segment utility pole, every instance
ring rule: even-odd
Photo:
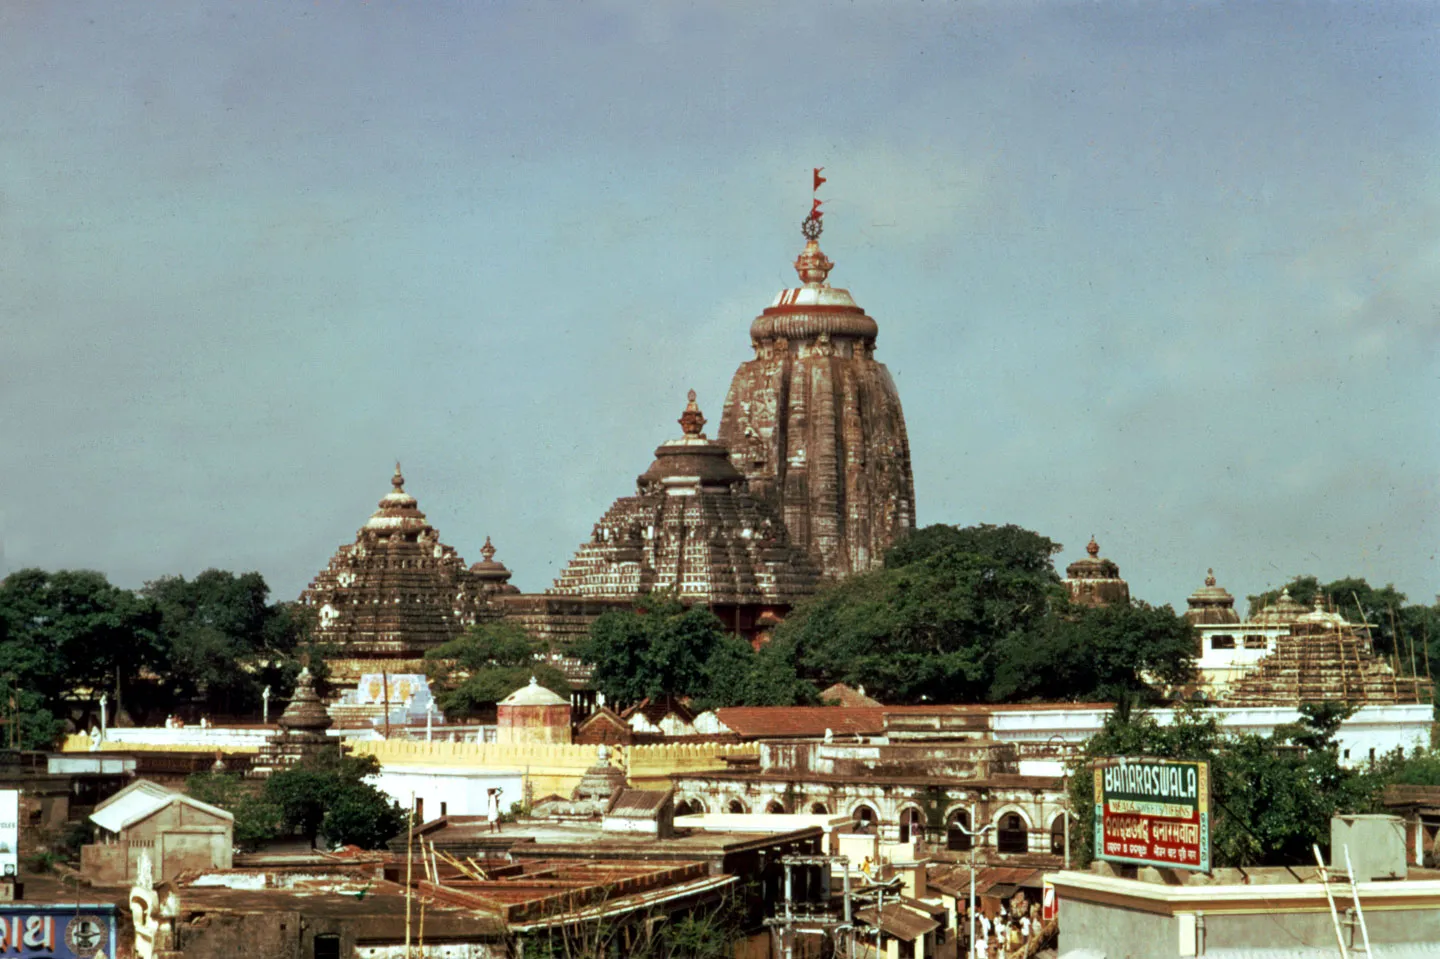
[[[976,920],[975,911],[976,905],[975,876],[977,839],[983,840],[985,834],[995,829],[995,824],[989,824],[977,830],[956,823],[954,826],[970,837],[969,864],[970,874],[968,919],[969,917],[969,954],[972,959],[976,957],[976,940],[975,936]],[[970,827],[975,826],[976,806],[971,804],[969,817]],[[1068,817],[1067,819],[1067,855],[1068,853]]]

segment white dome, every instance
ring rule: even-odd
[[[509,706],[539,706],[570,705],[567,700],[545,687],[539,685],[536,678],[532,676],[528,685],[513,692],[498,704]]]

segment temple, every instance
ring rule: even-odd
[[[813,215],[803,223],[807,244],[795,263],[802,286],[782,291],[750,326],[754,358],[743,363],[735,373],[724,405],[718,437],[755,496],[769,503],[781,517],[794,544],[808,551],[826,577],[837,578],[879,567],[890,544],[915,526],[915,493],[906,428],[898,393],[887,368],[873,358],[879,325],[854,302],[849,292],[827,284],[833,264],[819,248],[820,219]]]
[[[428,523],[415,498],[404,490],[404,478],[397,462],[389,493],[380,500],[377,510],[358,532],[354,543],[343,545],[300,597],[301,602],[317,611],[317,641],[338,651],[331,665],[333,682],[354,683],[365,672],[418,672],[417,661],[430,649],[458,636],[468,625],[500,616],[491,601],[495,596],[517,592],[508,584],[509,570],[494,560],[494,549],[487,538],[483,561],[468,569],[454,548],[441,542],[437,530]]]
[[[733,467],[727,447],[703,434],[705,421],[692,391],[681,419],[682,436],[659,445],[651,466],[637,478],[637,493],[618,499],[594,526],[593,532],[555,582],[552,595],[630,601],[654,590],[671,590],[681,601],[704,603],[732,630],[754,640],[800,599],[815,592],[821,574],[808,555],[790,541],[785,525],[769,504],[751,494],[743,476]]]
[[[1128,583],[1121,578],[1118,565],[1112,561],[1099,556],[1100,547],[1092,536],[1086,548],[1087,557],[1076,561],[1067,566],[1064,583],[1069,591],[1072,602],[1081,605],[1098,607],[1113,605],[1127,605],[1130,600]]]
[[[1276,601],[1242,621],[1233,609],[1233,596],[1217,585],[1211,570],[1204,586],[1189,598],[1186,617],[1195,625],[1198,649],[1196,690],[1203,698],[1236,707],[1294,707],[1307,702],[1336,701],[1358,706],[1425,703],[1433,701],[1433,686],[1429,678],[1408,676],[1375,654],[1368,623],[1349,622],[1317,595],[1312,610],[1293,600],[1286,588]]]

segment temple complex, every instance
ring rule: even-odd
[[[629,602],[653,590],[671,590],[681,601],[705,603],[731,629],[752,639],[779,619],[800,599],[815,592],[821,574],[808,555],[790,541],[786,526],[769,504],[751,494],[723,444],[707,438],[702,431],[706,422],[692,391],[681,419],[682,436],[658,446],[653,464],[638,477],[636,494],[616,500],[555,582],[552,595]]]
[[[1120,577],[1119,566],[1113,561],[1099,557],[1099,545],[1092,536],[1086,548],[1087,557],[1067,565],[1064,583],[1069,591],[1072,602],[1082,605],[1095,607],[1128,604],[1130,600],[1128,583]]]
[[[404,489],[404,478],[397,462],[390,490],[379,502],[377,510],[358,532],[354,543],[343,545],[300,597],[301,602],[317,611],[317,642],[339,649],[340,657],[331,662],[333,681],[353,684],[365,672],[419,672],[417,661],[429,650],[459,635],[470,624],[499,616],[490,601],[494,596],[517,591],[508,584],[509,570],[494,560],[494,549],[487,538],[483,561],[468,569],[455,549],[441,542],[437,530],[428,523],[415,498]]]
[[[915,526],[915,494],[906,427],[898,393],[887,368],[873,358],[879,325],[859,308],[847,290],[831,287],[826,280],[834,265],[819,248],[820,220],[815,214],[803,222],[807,245],[794,263],[802,286],[782,291],[750,326],[754,358],[743,363],[734,375],[724,406],[717,438],[730,450],[733,465],[748,479],[752,494],[774,507],[796,545],[808,551],[826,577],[837,578],[879,567],[890,544]]]

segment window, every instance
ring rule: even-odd
[[[743,802],[738,799],[732,799],[727,806],[727,812],[733,814],[747,814],[748,810]]]
[[[908,843],[913,838],[920,838],[923,822],[919,810],[912,807],[906,809],[901,812],[899,824],[899,842]]]
[[[1023,818],[1017,813],[1009,813],[1002,817],[999,823],[997,833],[997,850],[1002,853],[1024,853],[1028,851],[1028,831]]]
[[[873,833],[876,825],[876,813],[872,808],[866,805],[861,805],[855,809],[852,817],[854,824],[854,828],[857,833]]]
[[[971,847],[973,838],[966,830],[972,829],[968,810],[960,809],[952,813],[947,821],[946,844],[948,850],[955,851],[968,851]]]
[[[813,815],[828,815],[829,811],[825,803],[816,802],[811,805],[810,812]]]
[[[440,816],[444,817],[448,815],[448,806],[447,802],[443,801],[440,804]]]
[[[1064,856],[1066,850],[1065,819],[1066,814],[1062,813],[1053,819],[1050,830],[1050,851],[1052,855]]]
[[[313,942],[313,959],[340,959],[340,939],[338,935],[315,935]]]
[[[1235,637],[1231,634],[1218,634],[1211,637],[1211,648],[1216,650],[1223,649],[1236,649],[1236,644]]]
[[[425,823],[424,812],[424,800],[422,796],[415,799],[415,820],[420,823]]]
[[[1267,648],[1267,638],[1263,635],[1258,635],[1252,634],[1244,636],[1243,644],[1245,649],[1260,649],[1262,650]]]
[[[785,810],[783,804],[775,800],[771,800],[766,807],[766,812],[769,814],[784,814]]]

